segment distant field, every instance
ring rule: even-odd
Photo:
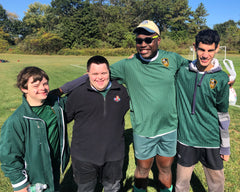
[[[48,74],[50,78],[50,88],[54,89],[64,84],[64,83],[74,79],[80,76],[86,72],[86,63],[90,56],[66,56],[28,55],[0,54],[0,59],[8,60],[10,62],[0,63],[0,96],[1,100],[0,109],[0,128],[4,122],[21,103],[21,93],[15,86],[17,73],[23,68],[27,66],[37,66],[45,70]],[[225,169],[226,182],[225,186],[226,192],[240,192],[240,134],[240,108],[237,106],[230,106],[229,110],[231,117],[230,131],[231,141],[231,158],[229,162],[224,163]],[[129,116],[127,113],[126,118],[126,158],[125,170],[124,190],[130,192],[132,187],[135,164],[132,143],[132,129]],[[207,187],[202,169],[199,163],[197,164],[192,181],[192,187],[191,191],[198,192],[202,192],[207,191]],[[62,188],[61,192],[74,192],[76,188],[72,180],[70,167],[63,178],[62,176]],[[6,179],[0,169],[0,192],[8,192],[12,191],[10,182],[7,178]],[[236,72],[240,75],[240,56],[232,55],[227,55],[227,58],[232,60],[234,63]],[[156,174],[155,169],[154,169],[150,176],[150,181],[148,191],[152,192],[156,191],[155,184],[152,176]],[[238,76],[237,77],[234,87],[237,93],[240,97],[240,82]],[[107,58],[111,64],[125,57],[107,57]],[[71,141],[72,128],[72,123],[68,125],[69,138]],[[236,104],[240,106],[240,99],[239,99]],[[173,172],[175,176],[175,170],[173,165]]]

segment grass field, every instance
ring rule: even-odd
[[[21,103],[21,93],[15,86],[17,73],[23,68],[27,66],[37,66],[45,70],[48,74],[50,78],[50,88],[52,89],[56,88],[73,79],[80,76],[86,72],[86,62],[90,56],[52,56],[24,55],[4,54],[0,54],[0,59],[8,60],[10,62],[0,63],[0,96],[1,100],[0,111],[0,128],[4,122]],[[229,110],[231,118],[230,130],[231,144],[231,157],[229,162],[224,163],[226,180],[225,187],[225,192],[240,192],[240,112],[240,108],[236,106],[230,106]],[[130,121],[129,114],[126,114],[126,125],[125,129],[126,139],[126,159],[124,169],[124,191],[131,191],[133,183],[133,176],[135,168],[135,163],[132,144],[132,129]],[[191,182],[192,186],[191,191],[198,192],[202,192],[207,191],[207,186],[201,165],[197,164]],[[62,188],[61,192],[73,192],[77,189],[72,179],[72,174],[70,165],[64,176],[62,176]],[[12,191],[11,185],[8,179],[4,177],[3,173],[0,169],[0,192],[8,192]],[[154,166],[150,176],[150,180],[148,190],[150,192],[156,191],[154,179],[157,173]],[[233,60],[237,74],[240,74],[240,56],[232,55],[227,56],[227,58]],[[238,76],[234,86],[236,92],[240,97],[240,82]],[[123,58],[124,57],[107,57],[111,64]],[[68,127],[70,140],[71,140],[72,126],[72,122]],[[175,164],[173,167],[173,181],[175,181]],[[240,105],[240,98],[236,104]]]

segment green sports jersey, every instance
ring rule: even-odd
[[[45,104],[41,105],[43,106],[31,107],[34,112],[46,123],[48,138],[50,150],[51,158],[54,159],[59,159],[60,157],[59,133],[57,121],[57,118],[53,109],[50,105]]]
[[[215,64],[213,69],[205,73],[198,72],[196,66],[194,62],[189,65],[181,67],[177,74],[176,79],[177,101],[177,107],[179,119],[178,137],[178,141],[186,145],[195,147],[210,148],[219,148],[222,141],[221,141],[220,137],[226,137],[220,133],[220,124],[222,124],[223,129],[227,131],[229,122],[225,119],[220,119],[219,112],[223,114],[228,112],[228,100],[229,94],[228,75],[222,71],[220,66],[216,60],[214,60]],[[228,139],[227,137],[224,139]]]
[[[175,83],[175,76],[176,72],[180,67],[182,65],[188,63],[188,61],[176,53],[159,50],[156,60],[148,62],[142,61],[137,53],[132,59],[125,59],[111,65],[111,77],[120,79],[127,87],[130,98],[130,110],[132,127],[134,132],[140,136],[151,137],[167,133],[177,128],[177,115],[176,106]]]

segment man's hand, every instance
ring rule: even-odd
[[[231,88],[235,82],[235,80],[230,81],[229,79],[228,85],[229,84]]]
[[[225,161],[229,161],[230,155],[221,155],[221,158]]]
[[[134,54],[133,54],[129,56],[128,59],[132,59],[134,56]]]

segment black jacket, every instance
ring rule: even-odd
[[[71,154],[75,159],[100,165],[108,161],[116,161],[124,158],[124,117],[129,107],[129,97],[126,88],[115,81],[113,81],[110,89],[105,97],[100,93],[92,89],[90,85],[89,78],[85,84],[78,87],[69,95],[66,106],[67,117],[68,121],[74,120],[73,132],[71,148]]]

